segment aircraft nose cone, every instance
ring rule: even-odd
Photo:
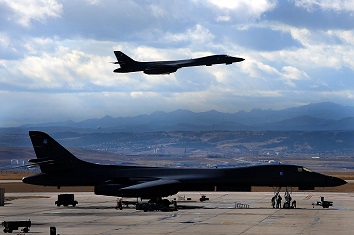
[[[241,62],[245,60],[244,58],[236,58],[236,62]]]
[[[330,181],[329,179],[329,184],[332,186],[340,186],[348,183],[344,180],[336,177],[331,177]]]
[[[22,182],[27,184],[31,184],[32,182],[30,177],[23,177],[22,180]]]

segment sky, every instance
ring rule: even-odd
[[[125,117],[162,111],[169,112],[179,109],[186,109],[196,112],[215,110],[222,112],[233,113],[243,110],[249,111],[254,108],[275,110],[321,102],[332,102],[343,105],[354,106],[354,1],[346,0],[173,0],[128,1],[104,0],[0,0],[0,127],[71,120],[77,121],[109,115],[113,117]],[[215,54],[224,54],[245,58],[243,62],[232,64],[183,68],[169,75],[148,75],[141,73],[117,74],[112,71],[120,66],[109,62],[116,62],[113,50],[120,50],[136,60],[142,61],[187,59]]]

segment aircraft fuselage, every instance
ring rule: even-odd
[[[179,68],[195,66],[210,66],[216,64],[231,64],[236,62],[240,62],[244,60],[243,58],[234,57],[226,55],[214,55],[192,59],[181,60],[169,61],[164,61],[144,62],[136,61],[127,56],[123,53],[119,51],[115,51],[116,56],[119,61],[114,64],[120,64],[120,68],[114,70],[114,72],[119,73],[126,73],[142,71],[146,74],[169,74],[177,71]]]
[[[165,168],[143,167],[129,167],[119,166],[99,165],[88,163],[86,167],[82,167],[80,171],[76,171],[61,173],[42,173],[38,175],[30,176],[23,179],[23,183],[51,186],[96,186],[95,190],[97,194],[115,196],[136,197],[134,196],[146,197],[150,197],[156,194],[166,196],[177,193],[179,191],[249,191],[252,186],[289,187],[298,187],[301,189],[314,189],[314,187],[329,187],[338,186],[346,183],[345,181],[338,178],[310,171],[300,166],[292,165],[262,165],[234,168],[193,169],[189,168]],[[155,182],[157,179],[167,180],[168,184],[158,184],[155,189],[153,185],[148,190],[136,188],[125,190],[120,189],[140,183]]]

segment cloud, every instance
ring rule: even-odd
[[[109,64],[105,61],[107,65],[101,66],[102,62],[102,58],[95,56],[85,54],[81,51],[69,50],[71,49],[59,46],[54,53],[45,52],[40,54],[30,55],[19,61],[11,61],[5,62],[6,66],[12,69],[0,70],[2,77],[0,79],[0,83],[6,86],[14,87],[14,89],[36,90],[40,89],[53,90],[63,89],[65,91],[90,89],[90,84],[94,84],[98,78],[106,78],[104,82],[108,83],[109,79],[104,75]],[[36,51],[37,47],[30,50]]]
[[[340,0],[332,1],[309,1],[305,0],[303,1],[278,1],[274,10],[266,12],[265,17],[268,21],[278,22],[299,28],[303,28],[320,30],[335,29],[352,29],[352,22],[354,17],[352,4],[351,1]]]
[[[295,87],[295,85],[294,81],[299,80],[301,80],[309,78],[309,76],[304,71],[300,71],[300,70],[294,67],[290,66],[285,66],[282,68],[282,72],[283,72],[281,76],[286,82],[286,84],[292,87]]]
[[[151,4],[149,7],[151,10],[153,16],[157,18],[163,18],[167,16],[168,12],[164,10],[166,9],[156,4]]]
[[[9,47],[10,43],[10,41],[6,34],[2,33],[4,34],[0,34],[0,44],[1,48],[5,48]]]
[[[45,22],[46,19],[53,17],[53,18],[60,17],[63,11],[63,5],[54,0],[32,0],[28,1],[14,0],[1,0],[0,2],[10,9],[8,16],[7,21],[14,21],[22,26],[27,28],[31,26],[31,22],[34,21]]]
[[[165,40],[169,40],[178,42],[181,41],[188,41],[195,44],[198,43],[205,43],[211,41],[214,37],[214,35],[206,28],[201,25],[197,24],[194,28],[190,29],[188,29],[185,33],[179,34],[171,34],[166,36]]]
[[[253,26],[245,28],[234,30],[230,33],[230,37],[232,37],[234,41],[239,45],[253,50],[270,51],[284,50],[287,49],[300,48],[302,46],[296,38],[294,38],[290,31],[286,31],[279,28],[272,28],[267,25],[259,26]]]
[[[231,21],[231,17],[227,15],[219,15],[221,16],[217,16],[216,19],[217,22],[230,22]]]
[[[296,80],[301,79],[308,78],[308,76],[305,72],[301,71],[298,69],[291,66],[284,66],[282,69],[282,71],[284,71],[283,75],[284,77],[289,79]]]
[[[319,8],[326,11],[345,12],[354,12],[354,2],[350,0],[332,1],[334,0],[295,0],[297,1],[293,1],[295,5],[295,6],[303,8],[310,12],[312,12],[318,8]]]
[[[209,0],[210,3],[219,8],[222,10],[228,10],[239,13],[240,14],[245,17],[250,18],[258,18],[264,13],[274,8],[276,1],[264,0],[249,1],[245,0],[236,1],[230,0]]]
[[[241,69],[241,71],[248,75],[249,77],[254,78],[258,78],[271,77],[279,75],[279,73],[275,68],[261,62],[252,60],[246,60],[245,62],[240,65]]]

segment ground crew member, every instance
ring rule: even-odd
[[[292,203],[291,207],[294,208],[296,208],[296,200],[293,200]]]
[[[123,205],[121,197],[120,199],[117,199],[117,204],[115,208],[115,209],[119,210],[117,209],[122,210],[123,206],[122,203]]]
[[[276,195],[274,195],[271,200],[272,207],[275,208],[276,199]]]
[[[277,200],[276,208],[281,208],[281,204],[282,198],[280,195],[278,195]]]

